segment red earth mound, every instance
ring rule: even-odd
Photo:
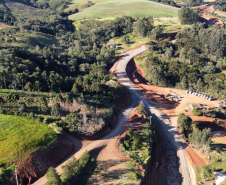
[[[41,149],[36,152],[32,154],[24,161],[20,164],[18,170],[17,168],[18,175],[19,185],[29,184],[32,183],[41,177],[44,176],[47,171],[51,166],[55,166],[58,164],[71,154],[74,149],[73,145],[69,140],[65,139],[62,135],[58,135],[56,141],[48,147],[46,148]],[[10,185],[14,185],[16,184],[15,179],[14,177]]]

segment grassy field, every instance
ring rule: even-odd
[[[42,48],[46,46],[52,46],[54,44],[55,46],[59,46],[59,40],[54,36],[49,35],[42,33],[33,32],[29,33],[21,34],[16,35],[16,39],[17,41],[16,43],[12,43],[11,45],[15,45],[21,47],[32,47],[30,46],[36,47],[37,45]]]
[[[213,168],[213,171],[219,171],[226,172],[226,144],[216,143],[217,142],[212,142],[211,146],[213,150],[213,151],[208,154],[211,158],[208,160],[208,166],[209,164],[212,170]],[[198,166],[195,166],[197,173],[196,172],[197,178],[197,182],[202,182],[202,184],[207,185],[211,184],[210,183],[210,182],[214,182],[214,180],[208,179],[210,180],[206,180],[201,177],[201,173],[202,175],[203,173],[202,167]],[[218,152],[215,151],[217,150]]]
[[[51,130],[47,128],[47,126],[42,124],[25,118],[8,115],[0,115],[0,144],[1,142],[0,149],[0,165],[4,164],[5,163],[17,161],[20,158],[22,158],[41,148],[49,146],[50,144],[54,142],[56,138],[56,134]],[[14,143],[18,143],[18,146],[14,146],[17,145]],[[19,151],[19,156],[18,154]]]
[[[5,29],[9,29],[13,27],[2,22],[0,22],[0,30]]]
[[[110,40],[107,44],[108,45],[119,45],[118,49],[116,50],[116,54],[120,54],[121,52],[129,50],[138,46],[142,44],[144,44],[150,41],[150,39],[146,37],[144,38],[140,38],[135,35],[137,34],[131,33],[130,33],[126,35],[130,40],[130,42],[126,44],[122,42],[122,37],[116,37]]]
[[[113,0],[115,1],[109,0],[93,0],[92,2],[96,4],[77,13],[70,16],[68,17],[73,20],[88,19],[99,19],[106,18],[110,19],[123,16],[124,15],[126,15],[134,17],[143,17],[147,16],[160,17],[177,17],[177,15],[178,9],[174,7],[165,5],[158,3],[146,0],[123,0],[125,1],[117,0]],[[70,6],[77,6],[81,5],[82,1],[80,0],[74,0],[72,5]]]
[[[6,3],[6,5],[10,10],[14,16],[18,19],[36,19],[36,18],[40,19],[46,14],[45,10],[34,8],[30,6],[24,4],[11,1],[10,1]]]

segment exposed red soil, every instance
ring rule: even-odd
[[[192,164],[193,168],[195,165],[201,166],[203,166],[207,165],[207,164],[206,160],[199,156],[194,150],[191,146],[188,146],[185,150],[185,151],[187,155],[186,155]]]
[[[138,89],[142,91],[147,99],[158,108],[167,115],[171,122],[176,121],[178,113],[177,113],[176,109],[180,103],[176,103],[172,104],[169,100],[165,98],[165,95],[169,92],[170,88],[164,88],[155,86],[145,82],[144,78],[143,80],[144,75],[143,70],[132,61],[131,61],[128,68],[127,73],[130,78],[136,85]],[[202,165],[202,166],[207,164],[206,160],[198,155],[193,149],[192,147],[187,147],[186,152],[188,156],[191,160],[193,165]],[[183,109],[178,111],[184,112],[184,107]],[[180,91],[184,91],[182,90],[177,90]],[[199,119],[202,117],[198,117]]]
[[[19,185],[29,184],[32,183],[44,175],[51,166],[55,166],[65,159],[70,154],[71,154],[74,149],[73,145],[69,140],[65,139],[62,135],[58,135],[56,141],[48,147],[46,148],[41,149],[36,152],[32,154],[24,161],[20,164],[17,170],[18,174]],[[15,179],[14,177],[11,183],[12,185],[16,185]]]
[[[219,19],[215,17],[207,15],[207,13],[213,12],[214,10],[214,6],[212,5],[204,5],[200,6],[197,6],[197,8],[201,9],[202,15],[203,18],[208,20],[212,23],[210,24],[217,25],[224,25],[224,23]]]

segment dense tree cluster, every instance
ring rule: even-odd
[[[16,19],[15,18],[11,13],[6,6],[4,1],[0,1],[0,21],[3,22],[4,22],[10,25],[13,25]]]
[[[179,9],[178,14],[179,20],[180,20],[182,24],[192,24],[197,22],[200,21],[201,15],[201,10],[197,8],[183,7]]]
[[[0,51],[0,59],[1,87],[4,86],[4,88],[24,89],[25,85],[27,90],[44,91],[58,91],[62,90],[66,91],[70,91],[77,76],[81,74],[85,74],[89,73],[92,64],[97,61],[109,65],[113,60],[115,56],[115,50],[105,46],[101,46],[113,37],[118,36],[132,32],[133,19],[129,17],[123,17],[113,21],[84,21],[78,29],[74,33],[68,32],[62,38],[62,46],[58,47],[54,45],[54,46],[40,48],[38,45],[35,49],[29,48],[16,48],[9,45],[8,46],[6,51],[3,47]],[[1,40],[0,44],[5,45],[11,38],[8,33],[2,32],[0,34]],[[19,33],[14,29],[9,33],[15,36]]]
[[[210,128],[206,128],[201,131],[202,130],[197,129],[190,134],[189,137],[189,141],[192,146],[196,148],[198,148],[204,151],[208,151],[210,150],[210,146],[211,142],[212,132]]]
[[[189,135],[192,131],[192,125],[191,127],[192,123],[192,119],[188,116],[184,115],[186,114],[180,113],[178,116],[178,120],[177,122],[179,126],[180,130],[186,139],[187,138],[188,138]]]
[[[46,174],[47,182],[46,184],[49,185],[66,185],[75,183],[77,179],[81,173],[82,169],[86,166],[89,160],[90,156],[88,152],[87,151],[83,153],[79,160],[77,160],[73,157],[65,164],[67,165],[62,166],[62,169],[63,171],[61,175],[58,175],[55,169],[52,167],[49,168]]]
[[[192,119],[188,116],[183,113],[178,114],[178,118],[177,122],[179,126],[180,130],[183,135],[185,139],[187,139],[191,146],[198,148],[204,151],[209,151],[211,142],[212,132],[210,128],[206,128],[202,130],[199,130],[196,124],[192,122]]]
[[[226,11],[226,1],[224,0],[221,0],[213,2],[214,6],[214,8],[222,11]]]
[[[226,31],[224,27],[213,27],[205,28],[203,23],[197,23],[188,28],[188,27],[183,28],[181,32],[177,34],[176,38],[177,40],[175,44],[171,43],[169,38],[157,43],[151,42],[145,55],[146,56],[135,58],[143,69],[145,74],[145,78],[151,83],[155,85],[171,87],[175,87],[183,89],[193,89],[221,99],[226,99],[226,88],[224,71],[226,68],[226,39],[225,35]],[[143,62],[139,62],[140,59]]]

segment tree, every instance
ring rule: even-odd
[[[79,88],[76,82],[73,84],[73,86],[71,90],[72,94],[73,92],[74,94],[79,92]]]
[[[154,26],[154,22],[153,18],[150,17],[146,18],[145,17],[143,18],[138,20],[135,26],[135,32],[136,32],[138,36],[142,37],[146,37],[146,36],[150,35],[151,31],[152,30]]]
[[[72,102],[72,101],[70,96],[67,92],[64,97],[64,100],[65,102],[68,106],[68,112],[69,110],[69,106]]]
[[[1,96],[0,98],[0,114],[1,112],[3,102],[4,104],[5,102],[5,101]]]
[[[180,113],[178,117],[178,118],[177,122],[182,133],[185,137],[186,138],[188,138],[189,133],[192,131],[192,126],[191,128],[192,120],[190,117],[185,115],[184,113]]]
[[[204,87],[204,85],[200,77],[196,84],[196,88],[197,90],[202,92]]]
[[[60,93],[58,93],[55,98],[55,102],[60,103],[61,101],[62,103],[64,99],[63,98]]]
[[[36,80],[38,81],[35,81],[35,85],[36,91],[37,89],[39,93],[40,89],[40,85],[41,85],[40,81]]]
[[[48,111],[48,105],[47,100],[43,97],[41,96],[39,99],[38,103],[39,109],[39,110],[43,112],[43,113]]]
[[[30,96],[31,94],[30,91],[31,93],[32,87],[32,86],[30,82],[26,83],[26,84],[24,88],[26,90],[30,93]]]
[[[142,102],[138,105],[137,109],[138,113],[143,115],[145,112],[144,106]]]
[[[56,173],[56,171],[54,167],[50,167],[45,175],[47,179],[47,183],[45,184],[50,185],[59,185],[63,184],[61,182],[60,176]]]
[[[59,113],[60,105],[59,103],[55,102],[53,105],[51,113],[52,116],[59,116],[60,112]]]
[[[17,111],[21,112],[21,113],[26,111],[27,107],[25,103],[21,103],[20,106],[19,110]]]
[[[4,69],[0,74],[3,81],[5,85],[5,89],[7,89],[6,82],[7,84],[8,74]]]
[[[180,20],[182,24],[191,24],[195,23],[199,21],[201,17],[201,13],[200,9],[197,8],[183,7],[181,8],[180,8],[178,13],[179,19]]]

